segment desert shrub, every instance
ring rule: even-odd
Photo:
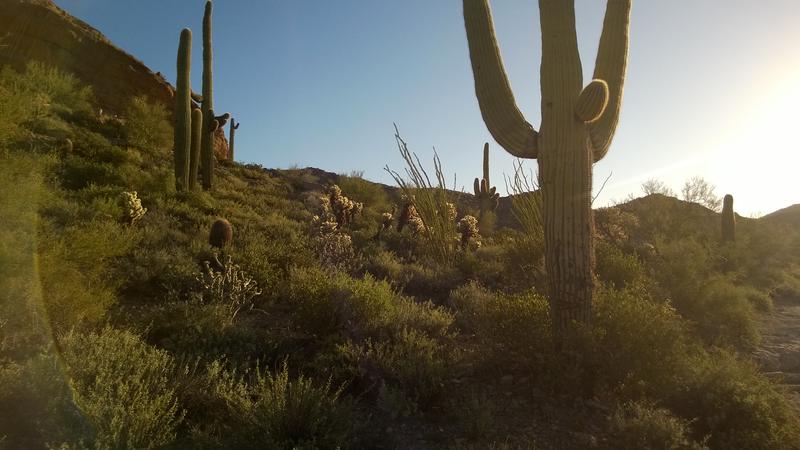
[[[694,438],[701,439],[708,436],[707,445],[712,449],[744,448],[751,449],[761,449],[796,448],[800,438],[797,427],[798,415],[779,388],[759,373],[753,364],[740,361],[729,353],[721,352],[702,356],[692,361],[690,374],[686,379],[682,388],[668,392],[666,402],[673,411],[684,417],[693,419],[692,429]]]
[[[472,282],[451,292],[450,301],[456,312],[457,323],[463,332],[474,334],[481,342],[481,349],[490,365],[505,370],[521,366],[528,370],[532,369],[541,370],[541,364],[552,352],[553,345],[549,315],[549,306],[545,298],[532,292],[515,295],[500,294],[491,292]]]
[[[106,312],[116,301],[116,292],[120,284],[120,278],[114,276],[113,265],[117,259],[128,252],[136,243],[132,233],[115,222],[103,220],[95,220],[61,230],[46,227],[40,231],[39,257],[39,272],[44,306],[49,315],[51,323],[58,330],[99,322],[104,318]]]
[[[49,349],[27,355],[28,358],[14,362],[6,360],[0,361],[0,406],[5,411],[13,411],[13,414],[4,414],[0,416],[0,443],[6,448],[45,448],[58,442],[76,442],[85,437],[90,430],[90,426],[73,402],[73,397],[62,367],[51,346]]]
[[[773,308],[773,301],[768,293],[752,287],[750,286],[739,286],[738,288],[756,311],[763,312],[771,312]]]
[[[754,306],[748,299],[749,290],[734,285],[729,281],[723,278],[713,278],[702,287],[687,311],[687,317],[692,320],[699,335],[708,343],[719,346],[732,346],[738,349],[750,350],[754,348],[759,342],[759,337]]]
[[[444,309],[436,307],[429,303],[417,303],[394,292],[390,284],[384,281],[378,281],[368,275],[363,279],[353,279],[344,274],[325,272],[319,269],[308,268],[292,270],[290,279],[288,297],[296,325],[301,329],[319,336],[343,332],[364,337],[385,338],[396,335],[407,328],[421,331],[432,337],[446,336],[453,319]]]
[[[596,389],[615,392],[627,398],[638,398],[643,395],[655,395],[678,387],[680,374],[684,373],[690,357],[695,350],[688,336],[685,325],[674,309],[667,303],[655,303],[634,292],[600,289],[596,303],[593,339],[586,350],[583,370],[594,371],[589,381]]]
[[[125,120],[123,128],[128,144],[146,151],[161,152],[169,149],[172,144],[173,134],[169,113],[163,104],[156,102],[152,102],[145,96],[139,96],[132,99],[125,112]]]
[[[87,86],[82,86],[74,76],[40,62],[33,61],[28,64],[24,73],[12,78],[9,83],[14,89],[31,94],[44,94],[51,103],[55,104],[70,113],[91,112],[93,97],[91,88]]]
[[[91,438],[96,448],[154,448],[170,444],[176,438],[176,428],[184,418],[176,397],[174,382],[175,364],[171,356],[165,352],[149,346],[136,335],[126,331],[106,328],[96,333],[81,334],[73,332],[65,336],[61,342],[64,359],[69,369],[75,402],[92,424],[93,432]]]
[[[128,152],[110,142],[106,137],[99,133],[83,128],[79,128],[76,132],[73,141],[73,151],[75,155],[83,157],[95,163],[107,163],[116,165],[120,165],[128,161]]]
[[[504,264],[502,272],[503,276],[499,283],[506,290],[513,292],[523,292],[544,284],[544,244],[542,239],[531,237],[524,233],[509,231],[507,235],[501,237],[496,235],[495,239],[503,249],[504,256],[500,259]]]
[[[396,395],[405,406],[405,414],[417,413],[418,408],[426,408],[441,390],[443,381],[446,374],[450,355],[443,345],[425,334],[415,330],[403,329],[393,339],[385,341],[368,340],[362,345],[350,343],[340,346],[338,350],[354,371],[354,376],[381,384],[385,390],[382,394]]]
[[[286,362],[274,372],[257,369],[239,372],[218,361],[213,361],[186,394],[190,406],[189,421],[194,410],[201,420],[195,428],[194,442],[204,447],[243,448],[287,448],[310,449],[339,448],[348,444],[350,430],[350,405],[341,398],[341,388],[334,388],[330,382],[318,383],[302,375],[291,378]]]
[[[256,282],[248,274],[244,272],[238,264],[233,263],[232,259],[229,255],[220,267],[212,267],[210,262],[205,261],[205,269],[198,279],[201,289],[201,302],[222,305],[226,311],[226,316],[231,324],[241,310],[248,311],[253,307],[254,299],[262,293]]]
[[[624,289],[636,285],[641,285],[646,277],[645,270],[635,255],[626,254],[622,250],[615,246],[604,242],[599,242],[596,249],[596,258],[597,262],[596,271],[597,277],[601,280],[611,284],[616,289]]]
[[[364,205],[364,218],[366,223],[371,223],[375,221],[381,213],[390,211],[392,206],[388,195],[382,185],[370,182],[355,174],[348,175],[350,176],[340,175],[337,180],[337,183],[344,193],[349,198]]]
[[[61,168],[60,179],[61,183],[64,188],[75,190],[81,189],[89,186],[93,184],[98,185],[106,185],[125,186],[128,184],[123,172],[120,167],[110,163],[101,163],[80,157],[69,157],[65,159]]]
[[[729,345],[744,349],[750,348],[758,342],[758,335],[753,305],[747,299],[748,290],[737,287],[727,278],[714,274],[711,251],[694,239],[685,239],[668,243],[662,242],[658,243],[659,257],[655,263],[653,273],[661,288],[659,295],[669,298],[673,303],[680,314],[692,322],[697,333],[709,344],[723,346]]]
[[[676,450],[707,449],[705,445],[692,440],[689,436],[690,428],[690,422],[675,416],[667,409],[640,402],[630,402],[622,405],[616,410],[611,418],[609,446],[614,449],[625,450],[652,449]]]

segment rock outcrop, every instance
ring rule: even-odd
[[[39,61],[73,74],[83,83],[92,87],[98,105],[105,113],[121,115],[133,97],[143,95],[162,103],[172,112],[173,108],[174,87],[159,73],[155,73],[140,61],[114,45],[100,32],[86,23],[70,15],[49,0],[0,0],[0,66],[9,65],[21,71],[31,61]],[[228,151],[228,146],[223,130],[219,130],[216,136],[218,159],[226,159]]]

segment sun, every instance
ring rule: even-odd
[[[724,193],[732,193],[740,206],[752,213],[768,213],[775,209],[799,202],[800,169],[800,69],[782,80],[756,92],[756,99],[749,105],[742,105],[738,120],[731,124],[724,139],[712,152],[708,161],[713,178]]]

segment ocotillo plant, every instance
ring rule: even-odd
[[[729,194],[724,196],[721,218],[722,241],[727,242],[735,242],[735,219],[733,207],[733,196]]]
[[[215,159],[214,150],[214,130],[210,129],[214,119],[213,112],[213,81],[212,64],[213,60],[212,45],[212,3],[210,0],[206,2],[203,20],[203,70],[202,93],[202,109],[203,117],[207,125],[206,129],[202,131],[201,146],[202,186],[204,190],[211,189],[213,184],[213,176]]]
[[[180,35],[180,40],[177,58],[176,103],[175,111],[176,121],[174,136],[174,167],[176,190],[181,191],[189,187],[189,175],[191,135],[191,88],[190,81],[191,59],[191,44],[192,34],[189,29],[183,29]]]
[[[234,154],[235,136],[235,132],[239,127],[240,123],[236,122],[234,118],[231,118],[229,130],[229,147],[228,158],[231,162],[234,161]]]
[[[201,109],[195,108],[192,111],[191,142],[190,151],[189,184],[189,189],[193,190],[197,187],[198,174],[200,159],[200,153],[202,136],[203,122],[203,115]]]
[[[495,211],[499,202],[499,193],[496,193],[496,188],[490,185],[489,172],[489,144],[485,142],[483,153],[483,179],[474,178],[474,195],[478,198],[480,207],[480,216],[483,217],[486,213]]]
[[[549,296],[555,336],[559,339],[573,321],[588,323],[591,319],[594,290],[594,264],[593,221],[591,207],[592,165],[607,153],[618,122],[627,59],[628,35],[631,0],[608,0],[592,82],[584,87],[576,34],[574,2],[569,0],[539,0],[542,43],[541,80],[541,128],[538,132],[525,119],[516,104],[499,52],[488,0],[463,0],[464,16],[477,97],[484,122],[495,140],[515,157],[538,159],[544,218],[545,252]]]

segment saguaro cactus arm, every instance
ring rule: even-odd
[[[576,115],[580,120],[586,123],[593,123],[601,118],[607,106],[609,93],[608,86],[606,82],[602,80],[592,80],[583,90],[579,96],[575,109]]]
[[[608,150],[619,120],[627,62],[631,0],[608,0],[607,3],[602,32],[595,64],[594,78],[605,81],[608,87],[608,104],[602,116],[595,122],[591,124],[589,128],[595,163],[603,158]]]
[[[488,0],[463,0],[464,17],[475,84],[475,89],[483,119],[495,140],[512,155],[522,158],[536,158],[538,153],[538,133],[525,118],[517,105],[503,65],[496,38]]]

